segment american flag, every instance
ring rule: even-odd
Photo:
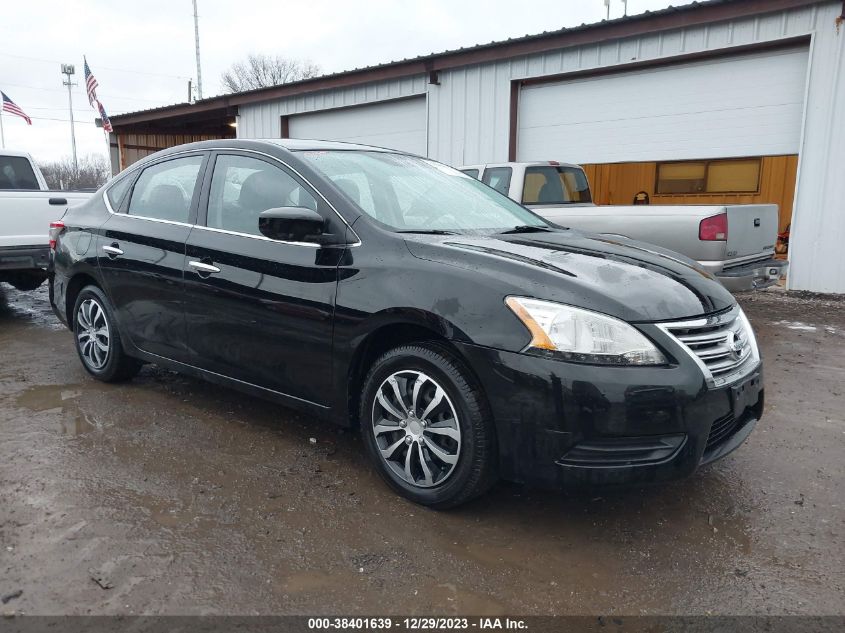
[[[86,59],[84,56],[84,71],[86,83],[86,89],[90,106],[95,107],[93,102],[97,101],[96,90],[99,84],[91,71]]]
[[[99,84],[91,71],[86,59],[84,56],[84,71],[86,82],[86,89],[90,105],[98,111],[103,124],[103,131],[112,133],[113,129],[104,107],[97,97],[96,90]]]
[[[113,132],[113,129],[109,119],[103,106],[98,100],[97,105],[103,125],[103,130],[106,132]]]
[[[21,117],[30,125],[32,125],[32,121],[30,117],[24,113],[22,109],[4,93],[0,91],[0,96],[2,96],[2,111],[10,113]]]

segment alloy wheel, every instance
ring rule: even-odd
[[[80,304],[76,317],[77,327],[76,331],[77,341],[81,355],[85,363],[95,370],[102,370],[108,361],[110,346],[110,330],[105,311],[102,305],[96,300],[92,298],[87,298]]]
[[[394,474],[409,484],[427,489],[442,484],[453,472],[457,464],[461,447],[461,432],[456,409],[444,388],[428,375],[416,370],[403,370],[394,373],[384,380],[377,390],[372,412],[372,429],[381,457]]]

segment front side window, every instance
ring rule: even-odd
[[[526,168],[523,196],[523,204],[564,204],[587,203],[591,202],[590,189],[585,175],[582,169],[575,167],[551,165],[547,166],[535,166]]]
[[[479,176],[479,169],[463,169],[462,172],[472,177],[477,179]]]
[[[520,226],[549,226],[543,219],[482,183],[458,170],[424,158],[386,152],[349,150],[331,150],[327,151],[303,151],[298,153],[303,159],[345,191],[343,180],[354,181],[361,196],[359,205],[362,211],[388,228],[399,231],[444,231],[462,233],[488,233]],[[362,194],[366,190],[366,201]]]
[[[148,218],[187,223],[189,219],[191,204],[197,184],[198,176],[203,160],[203,156],[191,156],[158,163],[144,169],[136,182],[131,194],[127,214]]]
[[[272,208],[296,206],[317,209],[317,204],[313,196],[300,185],[298,181],[281,169],[265,161],[240,155],[221,155],[216,158],[209,197],[206,226],[251,235],[261,235],[258,227],[259,213]]]
[[[36,190],[40,189],[36,176],[28,159],[24,157],[14,156],[0,156],[0,190]]]
[[[501,167],[499,168],[489,168],[484,170],[482,181],[503,195],[508,195],[512,173],[512,169],[508,167]]]

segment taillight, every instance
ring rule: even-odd
[[[727,213],[721,214],[705,218],[700,222],[699,229],[699,239],[703,241],[726,241],[728,236]]]
[[[49,245],[51,250],[55,251],[56,243],[57,239],[59,235],[65,227],[65,224],[61,221],[54,221],[50,223],[49,234]]]

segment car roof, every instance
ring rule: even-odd
[[[512,162],[491,163],[466,165],[457,168],[460,169],[480,169],[503,167],[526,166],[548,166],[559,167],[557,166],[576,168],[582,168],[578,164],[559,161],[510,161]]]
[[[390,153],[405,153],[397,150],[368,145],[329,140],[309,139],[292,139],[269,138],[265,139],[253,139],[257,141],[271,143],[285,148],[291,151],[312,150],[355,150],[378,151]],[[241,139],[244,140],[254,140],[252,139]]]
[[[14,150],[0,149],[0,156],[19,157],[27,158],[31,160],[31,155],[26,152]]]

